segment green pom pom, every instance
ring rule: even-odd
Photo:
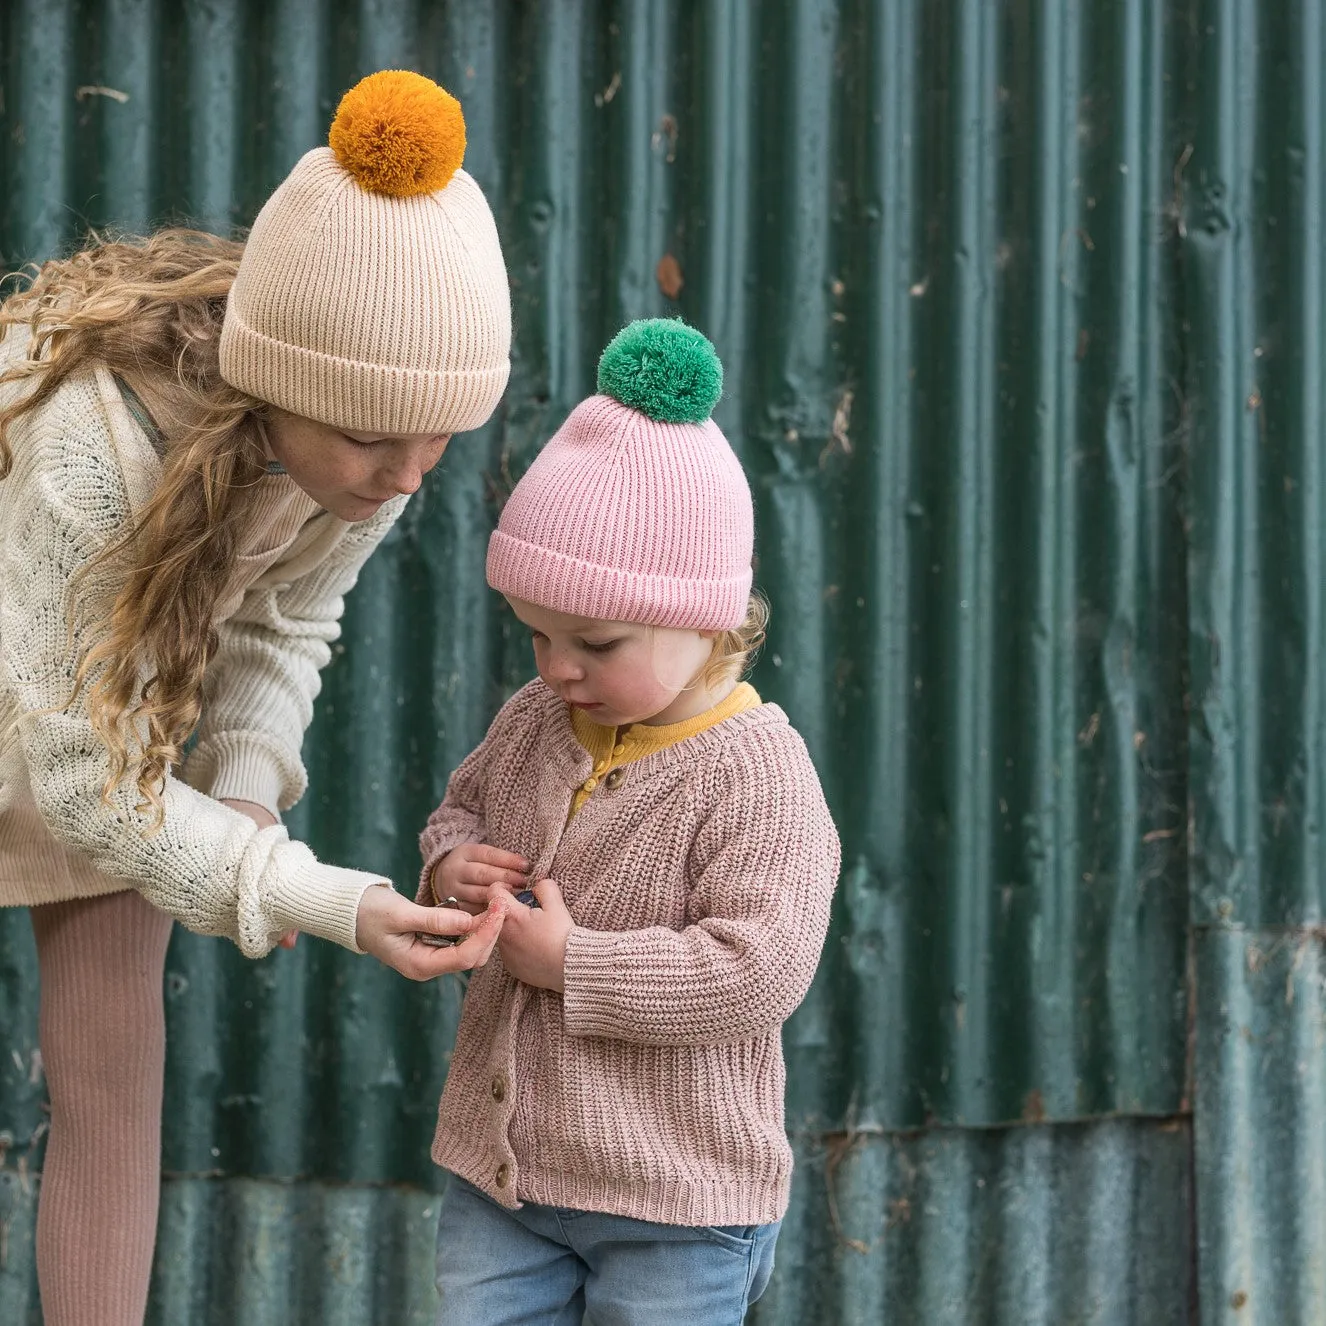
[[[598,391],[656,420],[674,423],[699,423],[708,419],[722,392],[722,365],[712,343],[701,333],[677,319],[643,319],[628,324],[607,346],[598,364]]]

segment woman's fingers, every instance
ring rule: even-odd
[[[413,979],[423,981],[448,973],[480,967],[486,963],[500,934],[505,916],[505,907],[495,904],[486,910],[479,918],[471,922],[469,916],[465,918],[472,926],[462,942],[450,947],[436,948],[417,938],[411,950],[399,961],[390,964],[403,974]]]

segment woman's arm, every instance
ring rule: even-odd
[[[345,596],[356,583],[361,568],[397,519],[407,500],[402,498],[386,503],[370,520],[348,527],[336,522],[340,537],[332,537],[321,560],[294,573],[279,562],[251,586],[237,612],[217,627],[218,647],[208,667],[206,697],[196,745],[187,759],[182,776],[190,785],[219,799],[251,801],[278,815],[298,802],[308,784],[300,750],[321,685],[320,672],[331,658],[331,645],[339,636]]]
[[[453,923],[380,888],[384,877],[321,863],[306,845],[291,841],[282,826],[267,827],[168,776],[163,789],[164,821],[157,832],[134,787],[118,786],[107,801],[102,794],[109,770],[109,755],[90,724],[84,692],[67,708],[77,662],[98,627],[93,604],[114,587],[102,562],[74,588],[73,582],[122,531],[131,516],[125,481],[113,457],[76,438],[33,431],[0,491],[0,680],[18,705],[20,739],[36,805],[55,837],[107,873],[129,880],[154,904],[197,932],[229,936],[250,956],[261,956],[286,930],[299,929],[351,948],[394,954],[393,965],[409,964],[405,936]],[[469,965],[479,946],[436,951],[437,971]],[[371,888],[373,925],[359,936],[361,901]]]

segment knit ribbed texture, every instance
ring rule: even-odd
[[[715,631],[736,628],[745,617],[752,580],[753,514],[749,488],[740,464],[717,424],[656,422],[609,397],[599,395],[580,403],[536,458],[507,501],[488,548],[488,582],[501,593],[575,616]]]
[[[133,885],[151,902],[197,932],[231,936],[251,957],[265,953],[284,930],[300,929],[354,949],[358,900],[383,877],[323,865],[280,826],[264,828],[194,788],[283,808],[298,798],[306,781],[299,750],[348,591],[363,562],[401,512],[403,499],[386,504],[371,520],[349,526],[325,513],[301,525],[292,541],[255,552],[247,571],[259,573],[218,628],[218,648],[208,672],[203,725],[185,771],[192,787],[173,777],[166,780],[164,827],[148,835],[148,818],[135,810],[137,789],[122,786],[108,808],[101,799],[109,760],[81,701],[63,713],[76,663],[97,615],[83,606],[72,642],[66,626],[72,581],[110,540],[119,537],[159,478],[161,462],[125,407],[108,370],[101,368],[72,376],[47,403],[21,417],[12,431],[15,467],[0,485],[0,905],[44,903]],[[79,586],[80,606],[113,591],[115,570],[101,563]],[[298,499],[273,489],[271,499],[289,525],[301,518]],[[0,371],[27,347],[21,330],[0,343]]]
[[[160,1130],[165,1037],[162,979],[171,921],[122,884],[119,893],[32,909],[40,977],[39,1041],[50,1100],[50,1131],[41,1178],[35,1253],[45,1326],[141,1326],[149,1288],[160,1188]]]
[[[787,1204],[792,1158],[783,1125],[784,1070],[779,1028],[805,995],[821,953],[840,859],[838,839],[804,744],[775,705],[761,705],[621,768],[615,787],[602,786],[567,824],[572,799],[591,772],[591,759],[574,734],[567,707],[539,680],[508,701],[482,745],[461,764],[423,834],[422,898],[431,869],[460,842],[485,841],[528,857],[534,878],[555,877],[576,923],[566,951],[565,994],[531,988],[509,976],[497,955],[472,975],[439,1114],[433,1158],[509,1207],[525,1200],[676,1224],[761,1224],[781,1218]]]
[[[458,432],[479,427],[493,412],[508,382],[511,323],[508,279],[492,214],[478,185],[462,170],[439,192],[401,198],[371,193],[358,185],[326,147],[305,154],[257,215],[228,302],[220,347],[221,371],[231,385],[293,413],[346,429],[394,434]]]

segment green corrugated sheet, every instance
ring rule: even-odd
[[[0,8],[0,256],[7,266],[53,253],[87,224],[140,229],[168,216],[241,225],[329,121],[338,93],[371,68],[403,64],[437,77],[463,98],[470,168],[492,197],[512,276],[517,336],[511,390],[492,424],[458,441],[354,593],[307,748],[313,785],[293,824],[332,860],[390,870],[408,888],[418,826],[503,697],[531,668],[526,647],[483,584],[483,548],[501,492],[592,383],[597,351],[626,318],[678,311],[712,335],[728,370],[719,416],[752,475],[773,631],[756,682],[805,732],[843,832],[846,868],[823,969],[788,1031],[789,1114],[802,1164],[762,1322],[1079,1323],[1325,1321],[1320,952],[1306,926],[1321,922],[1323,587],[1323,11],[1317,0],[767,0],[549,0],[528,4],[368,0],[14,0]],[[315,942],[249,965],[226,945],[179,934],[168,961],[167,1182],[153,1321],[427,1321],[430,1221],[439,1184],[425,1151],[461,996],[455,980],[422,989]],[[32,944],[21,912],[0,917],[0,1131],[0,1320],[34,1321],[30,1215],[42,1120]],[[669,300],[654,275],[670,254],[685,282]]]

